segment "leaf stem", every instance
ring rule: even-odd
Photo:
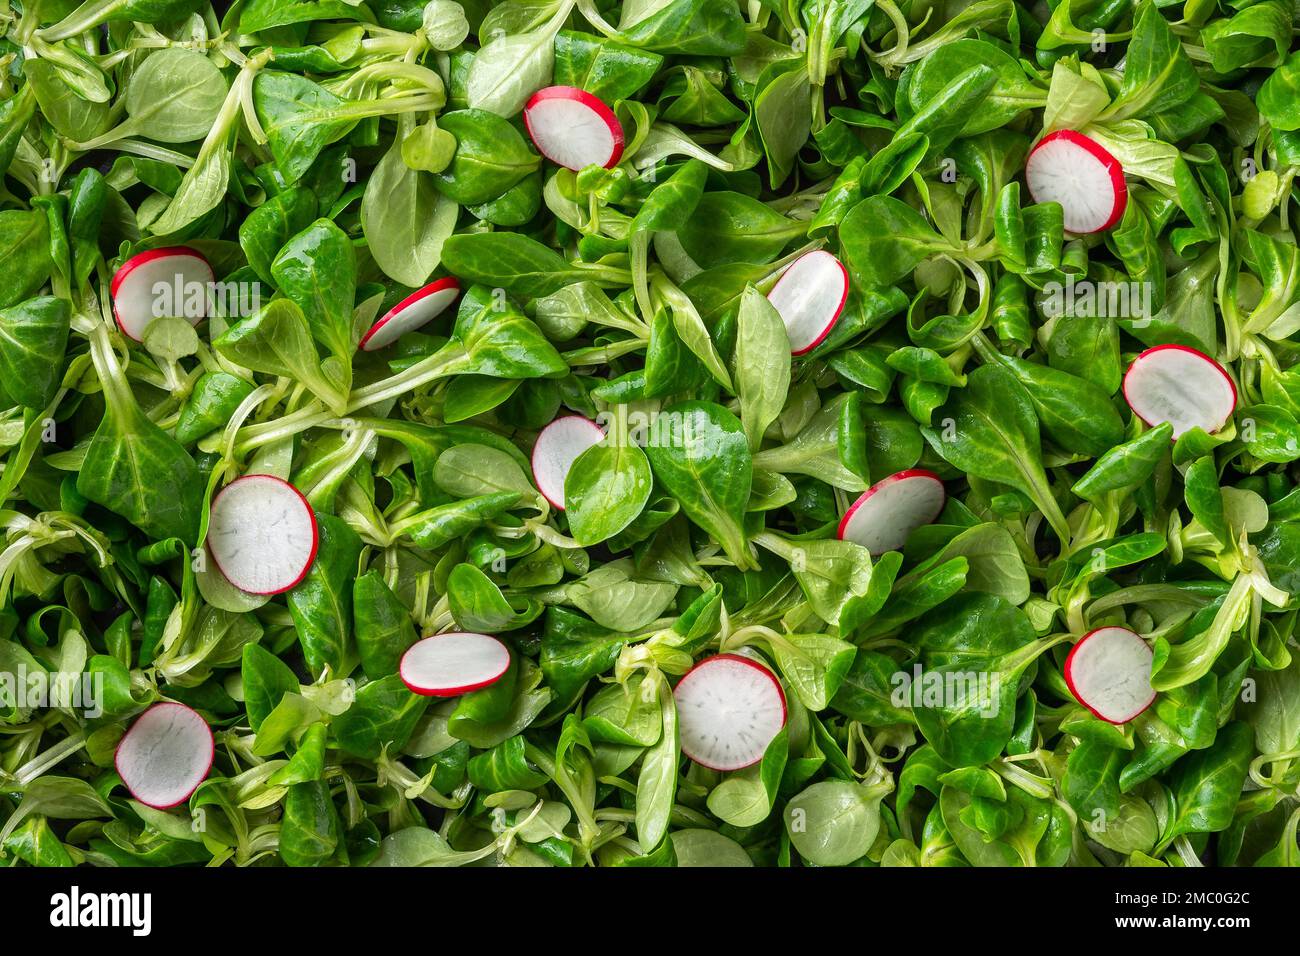
[[[344,407],[345,415],[409,392],[439,378],[458,373],[469,364],[468,355],[460,342],[453,340],[440,350],[401,372],[375,383],[355,390],[350,394]],[[313,400],[301,409],[274,421],[241,429],[241,436],[233,449],[240,456],[253,449],[286,438],[340,417],[323,408],[318,400]]]

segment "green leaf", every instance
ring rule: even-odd
[[[661,422],[646,449],[655,476],[668,492],[676,497],[691,520],[716,538],[723,546],[729,558],[741,568],[753,566],[742,526],[752,478],[752,461],[740,422],[725,409],[712,403],[692,401],[671,406],[661,413]]]

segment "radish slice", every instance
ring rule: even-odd
[[[218,568],[231,584],[247,593],[265,595],[281,593],[294,587],[303,579],[315,558],[318,545],[318,533],[315,515],[309,503],[294,486],[275,476],[257,474],[242,477],[231,482],[213,499],[208,527],[207,544]]]
[[[110,285],[114,313],[122,332],[135,341],[141,341],[145,330],[155,319],[168,315],[177,315],[197,324],[206,314],[208,289],[216,277],[205,257],[187,247],[178,246],[154,249],[139,253],[126,261],[115,273]],[[202,286],[202,308],[198,315],[184,314],[195,285]],[[159,288],[160,282],[166,291]]]
[[[784,321],[793,355],[801,355],[813,349],[825,339],[843,312],[849,289],[849,276],[843,264],[832,254],[822,249],[804,255],[788,266],[767,297]]]
[[[214,739],[210,727],[200,715],[187,706],[174,702],[160,702],[145,711],[134,723],[119,742],[115,754],[116,770],[133,797],[141,803],[156,809],[166,809],[186,801],[208,774],[214,760]]]
[[[902,549],[913,530],[935,520],[943,508],[946,496],[943,483],[937,475],[925,469],[911,469],[894,474],[874,484],[849,507],[839,524],[837,537],[864,546],[873,556]]]
[[[468,693],[493,684],[505,674],[510,664],[509,651],[502,642],[492,636],[476,633],[442,633],[416,642],[404,653],[399,665],[399,673],[403,681],[412,692],[425,696],[450,697]]]
[[[528,100],[523,112],[524,122],[531,139],[543,156],[559,165],[578,171],[592,165],[611,168],[619,162],[624,148],[623,130],[613,111],[602,100],[583,90],[567,86],[551,86],[538,91]]]
[[[722,654],[700,661],[677,684],[674,693],[678,713],[681,750],[693,761],[710,769],[721,771],[738,770],[758,762],[786,722],[786,703],[784,694],[775,676],[762,664],[738,654]]]
[[[1128,193],[1122,166],[1107,150],[1090,138],[1072,130],[1061,130],[1044,137],[1030,153],[1026,162],[1026,184],[1036,203],[1057,202],[1063,207],[1065,230],[1076,234],[1097,232],[1110,228],[1120,219],[1126,209]]]
[[[461,290],[457,278],[448,276],[434,281],[405,298],[376,321],[359,342],[360,349],[367,352],[385,348],[406,333],[420,328],[437,317],[454,302]]]
[[[1151,705],[1156,695],[1151,683],[1152,650],[1138,634],[1124,627],[1108,626],[1090,631],[1074,645],[1064,664],[1064,676],[1070,690],[1079,701],[1098,718],[1114,724],[1122,724],[1135,718]]]
[[[586,450],[604,440],[604,434],[596,423],[581,416],[574,415],[557,418],[540,432],[535,442],[531,458],[534,481],[543,496],[557,509],[565,510],[565,480],[575,460]]]
[[[1194,349],[1178,345],[1161,345],[1146,350],[1135,358],[1124,377],[1123,390],[1128,405],[1146,424],[1154,426],[1167,421],[1172,425],[1175,440],[1195,426],[1210,434],[1223,427],[1235,411],[1237,396],[1234,383],[1224,368],[1208,356]]]

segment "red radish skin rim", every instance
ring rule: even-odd
[[[525,105],[523,112],[523,120],[531,141],[546,155],[539,145],[531,123],[530,112],[538,103],[551,99],[562,99],[576,101],[593,111],[604,123],[610,132],[613,142],[611,155],[602,166],[607,169],[612,168],[620,161],[625,145],[623,130],[612,109],[599,98],[584,90],[569,86],[550,86],[538,91],[531,96]]]
[[[369,351],[366,347],[371,338],[390,321],[398,316],[408,308],[428,296],[449,289],[460,291],[460,285],[456,277],[448,276],[429,284],[409,295],[398,303],[373,324],[357,344],[362,351]],[[447,307],[437,314],[430,317],[418,326],[406,331],[414,331],[436,318],[452,306],[450,301]]]
[[[1151,697],[1143,707],[1125,720],[1115,720],[1105,716],[1092,707],[1081,695],[1076,689],[1072,674],[1072,662],[1078,650],[1090,638],[1099,632],[1119,625],[1107,625],[1089,631],[1073,646],[1066,659],[1063,666],[1063,675],[1068,688],[1078,702],[1097,718],[1111,724],[1119,726],[1129,722],[1146,711],[1154,702],[1158,694],[1153,690]],[[1131,631],[1141,641],[1141,636]]]
[[[215,757],[215,739],[210,726],[194,709],[175,701],[161,701],[148,708],[138,716],[117,744],[114,755],[114,768],[134,800],[142,804],[158,810],[165,810],[184,804],[202,784],[211,770]],[[119,762],[119,755],[123,745],[145,715],[161,707],[179,707],[194,714],[208,733],[209,751],[207,765],[202,776],[192,789],[180,799],[171,803],[163,804],[154,804],[140,798],[131,788],[122,772]]]
[[[1090,234],[1105,231],[1113,227],[1123,215],[1127,207],[1128,195],[1127,185],[1121,164],[1107,150],[1094,140],[1074,130],[1061,130],[1050,134],[1037,143],[1026,158],[1026,163],[1038,149],[1047,143],[1058,140],[1063,140],[1084,149],[1104,166],[1109,174],[1114,192],[1114,204],[1109,218],[1100,226],[1090,232],[1077,234]]]
[[[785,727],[788,721],[788,711],[786,698],[779,681],[769,668],[747,656],[735,653],[722,653],[704,659],[696,663],[677,683],[673,693],[698,670],[714,661],[727,660],[739,662],[758,671],[771,681],[776,690],[781,707],[781,728]],[[688,753],[683,748],[683,753],[694,762],[708,769],[720,772],[730,772],[743,769],[761,761],[762,755],[750,763],[740,767],[724,768],[712,766]]]
[[[842,274],[843,284],[843,291],[838,304],[830,321],[815,340],[800,350],[792,350],[792,355],[801,356],[811,352],[827,338],[838,322],[842,314],[848,298],[850,283],[848,272],[842,261],[832,254],[823,250],[813,250],[791,263],[773,285],[769,297],[792,272],[795,266],[807,256],[823,252],[832,258]]]
[[[201,261],[215,280],[215,273],[207,259],[197,251],[185,246],[172,246],[143,251],[131,257],[118,268],[110,282],[110,297],[112,301],[114,318],[123,334],[133,341],[140,341],[128,332],[118,311],[116,300],[121,283],[137,268],[159,259],[175,256],[185,256]]]
[[[248,478],[269,479],[287,487],[300,499],[310,518],[312,543],[310,551],[301,572],[293,582],[284,587],[271,590],[244,590],[227,576],[210,544],[206,547],[222,576],[235,588],[248,594],[263,596],[279,594],[293,589],[304,579],[314,563],[319,547],[319,528],[314,510],[301,492],[289,482],[276,476],[263,474],[251,474],[242,476],[229,483],[215,496],[209,510],[211,512],[222,495],[231,487],[240,481]]]
[[[447,632],[423,638],[407,648],[399,661],[398,674],[405,686],[413,693],[420,696],[447,698],[458,696],[488,687],[499,681],[509,669],[511,658],[509,650],[504,643],[492,635],[476,634],[494,641],[506,651],[506,663],[502,670],[494,676],[484,680],[457,687],[432,689],[417,686],[407,681],[403,665],[407,656],[413,649],[427,641],[449,636],[453,634],[470,632]]]
[[[865,492],[846,510],[837,527],[837,539],[844,540],[845,531],[852,517],[863,504],[878,491],[890,484],[906,479],[921,478],[932,480],[939,485],[941,496],[939,506],[934,516],[925,523],[932,523],[947,503],[946,487],[940,477],[935,473],[926,469],[914,469],[905,470],[889,476],[874,484]]]
[[[143,251],[127,259],[116,271],[110,283],[110,297],[116,297],[121,284],[136,268],[158,259],[174,256],[185,256],[199,260],[211,269],[210,263],[197,251],[185,246],[172,246]]]
[[[538,471],[537,456],[537,449],[538,441],[535,440],[530,456],[530,468],[532,472],[533,480],[543,498],[553,507],[560,511],[566,510],[565,505],[555,501],[546,494],[537,478]],[[538,439],[540,439],[543,433],[558,422],[568,419],[577,419],[591,425],[601,436],[600,440],[604,440],[605,434],[595,422],[580,415],[569,415],[556,418],[539,432]]]
[[[1224,419],[1214,430],[1216,432],[1227,424],[1235,412],[1238,401],[1238,393],[1232,378],[1220,363],[1204,353],[1192,347],[1175,344],[1163,344],[1146,349],[1134,358],[1126,372],[1122,384],[1122,388],[1126,402],[1135,415],[1149,427],[1156,427],[1159,423],[1153,423],[1144,418],[1132,403],[1128,393],[1129,377],[1140,361],[1153,353],[1169,350],[1182,351],[1199,357],[1212,366],[1228,383],[1232,397],[1232,408]]]

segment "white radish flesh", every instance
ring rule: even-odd
[[[565,510],[565,480],[575,460],[587,449],[603,440],[604,434],[596,423],[581,416],[567,416],[554,420],[540,432],[535,442],[531,458],[534,481],[542,495],[557,509]]]
[[[145,330],[155,319],[170,315],[182,316],[195,325],[205,316],[208,291],[215,278],[213,270],[205,258],[189,247],[167,247],[142,252],[128,259],[115,273],[110,285],[114,314],[122,331],[133,340],[142,341]],[[196,309],[189,306],[196,301],[202,305]]]
[[[917,528],[933,521],[943,509],[946,497],[942,481],[934,473],[921,469],[911,469],[890,476],[873,485],[848,508],[839,525],[838,538],[864,546],[873,556],[902,549],[911,533]]]
[[[509,652],[503,643],[491,636],[477,633],[445,633],[429,637],[415,643],[404,653],[399,666],[399,673],[403,681],[412,692],[425,696],[451,697],[481,689],[495,683],[507,672],[510,662]]]
[[[1126,627],[1108,626],[1091,631],[1076,643],[1067,658],[1064,669],[1065,678],[1070,690],[1081,703],[1097,717],[1110,723],[1121,724],[1134,719],[1151,705],[1156,695],[1151,683],[1152,650],[1140,636]]]
[[[1167,421],[1172,425],[1175,439],[1196,426],[1208,433],[1216,432],[1231,418],[1236,405],[1236,389],[1228,373],[1214,360],[1198,351],[1184,346],[1164,345],[1146,350],[1133,361],[1124,378],[1123,387],[1126,400],[1137,416],[1152,427]]]
[[[202,717],[189,707],[175,702],[160,702],[144,712],[119,741],[115,754],[116,770],[133,797],[142,804],[158,809],[175,806],[187,800],[208,774],[214,758],[214,740],[211,730]]]
[[[842,313],[847,299],[849,282],[847,270],[835,256],[822,249],[801,256],[785,270],[768,295],[769,300],[781,316],[785,325],[793,354],[800,355],[812,350],[826,338]]]
[[[362,351],[375,351],[386,347],[397,341],[402,335],[420,328],[444,312],[456,299],[460,291],[459,282],[453,277],[445,277],[429,284],[405,298],[374,323],[360,341],[359,346]]]
[[[769,744],[786,723],[786,703],[784,694],[775,676],[760,663],[736,654],[722,654],[701,661],[679,681],[674,691],[681,749],[692,761],[714,770],[727,771],[742,769],[761,760]]]
[[[318,532],[314,511],[300,492],[287,482],[271,475],[248,475],[231,482],[213,499],[207,537],[208,547],[220,571],[233,586],[251,594],[274,594],[289,590],[300,582],[311,566],[317,552]]]
[[[610,169],[618,163],[624,148],[623,130],[613,111],[600,99],[580,89],[566,86],[552,86],[538,91],[530,98],[523,111],[524,122],[530,137],[544,157],[575,172],[594,165]]]
[[[1035,203],[1056,202],[1063,208],[1065,230],[1075,234],[1091,233],[1108,229],[1121,219],[1127,204],[1127,188],[1121,164],[1097,142],[1075,131],[1064,130],[1047,135],[1031,151],[1026,163],[1026,183]]]

